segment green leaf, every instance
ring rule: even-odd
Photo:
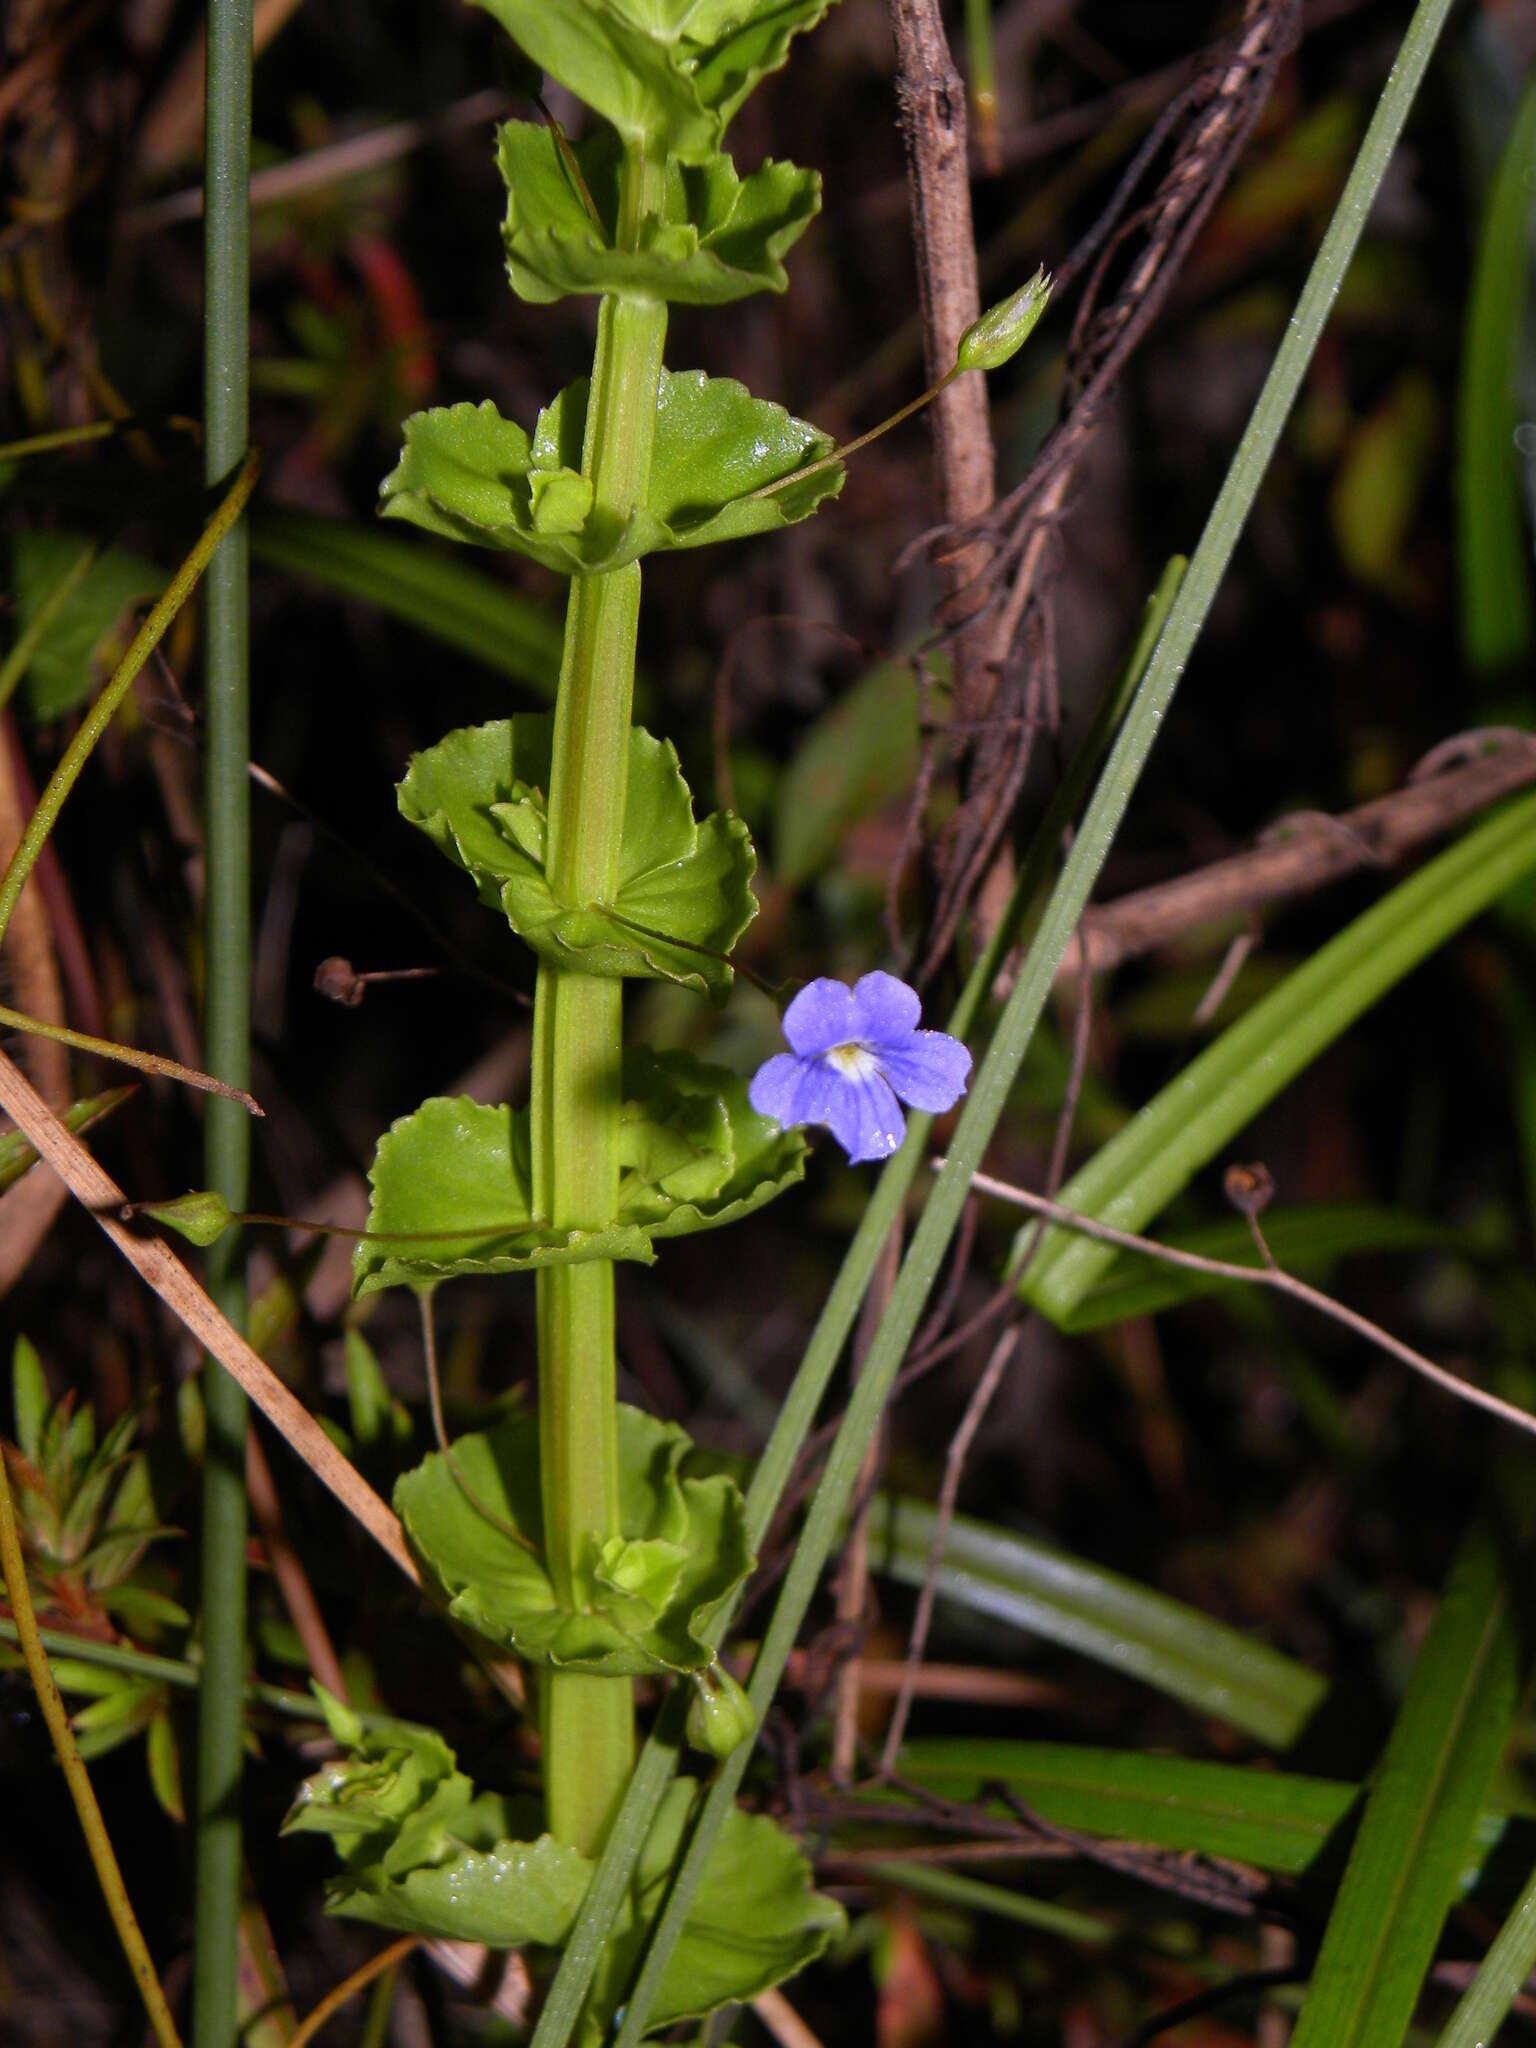
[[[1438,2040],[1435,2048],[1483,2048],[1494,2041],[1536,1961],[1536,1873],[1533,1873]]]
[[[704,2015],[727,2003],[745,2003],[802,1969],[845,1931],[843,1908],[813,1890],[810,1867],[795,1841],[771,1820],[732,1808],[712,1849],[703,1880],[662,1978],[647,2024],[648,2032]],[[668,1787],[631,1884],[628,1907],[606,1949],[584,2019],[584,2040],[594,2044],[609,2037],[610,2021],[624,2000],[697,1809],[699,1788],[685,1777]]]
[[[1529,288],[1528,248],[1531,219],[1531,167],[1536,158],[1536,83],[1531,83],[1522,98],[1489,195],[1467,307],[1460,388],[1456,472],[1461,635],[1467,661],[1476,670],[1498,670],[1527,659],[1536,630],[1531,593],[1531,538],[1521,502],[1519,455],[1513,438],[1520,415],[1516,372]]]
[[[653,1262],[652,1240],[715,1228],[751,1213],[803,1176],[806,1148],[802,1132],[784,1131],[752,1110],[742,1078],[681,1052],[658,1053],[637,1046],[625,1054],[618,1213],[611,1228],[599,1231],[554,1230],[532,1216],[529,1112],[474,1103],[469,1098],[434,1098],[395,1124],[380,1142],[371,1175],[370,1237],[360,1240],[354,1256],[354,1293],[360,1297],[392,1284],[430,1287],[450,1278],[606,1258]],[[379,1242],[399,1232],[397,1245]]]
[[[1376,2048],[1403,2041],[1473,1840],[1475,1825],[1521,1701],[1524,1656],[1510,1589],[1529,1566],[1504,1558],[1488,1526],[1477,1522],[1462,1545],[1419,1657],[1374,1780],[1357,1837],[1324,1937],[1293,2039],[1294,2048]]]
[[[98,554],[75,589],[45,629],[31,655],[26,683],[30,708],[38,719],[52,719],[71,711],[90,697],[98,682],[96,659],[129,608],[160,595],[167,577],[156,565],[121,548],[108,548]],[[52,531],[17,533],[12,544],[12,574],[18,634],[23,634],[55,585],[78,560],[85,543],[81,536]]]
[[[1536,867],[1536,796],[1526,796],[1500,809],[1354,921],[1211,1045],[1084,1166],[1060,1192],[1063,1208],[1139,1233],[1242,1128],[1368,1008],[1466,923]],[[1058,1324],[1071,1314],[1119,1255],[1110,1247],[1052,1225],[1019,1286],[1022,1296]],[[1016,1257],[1030,1241],[1035,1226],[1028,1226],[1017,1241]]]
[[[27,1336],[18,1334],[13,1345],[12,1381],[15,1441],[23,1456],[34,1466],[40,1465],[43,1430],[51,1405],[46,1379],[38,1352]]]
[[[1054,1826],[1175,1851],[1230,1859],[1294,1877],[1314,1867],[1361,1797],[1354,1783],[1184,1758],[1087,1746],[1002,1739],[954,1738],[910,1742],[901,1753],[900,1778],[950,1801],[970,1802],[985,1798],[988,1785],[1003,1784],[1032,1811]]]
[[[592,1549],[579,1568],[579,1607],[562,1609],[538,1548],[543,1527],[537,1418],[511,1414],[490,1431],[459,1437],[452,1448],[456,1474],[438,1453],[398,1482],[393,1499],[411,1543],[446,1590],[454,1617],[530,1661],[618,1677],[703,1669],[715,1656],[703,1633],[754,1563],[735,1482],[720,1473],[695,1474],[692,1443],[682,1430],[620,1404],[617,1425],[620,1478],[620,1536]]]
[[[530,689],[538,698],[553,701],[562,653],[563,618],[454,556],[426,549],[413,538],[296,510],[263,508],[250,515],[252,552],[258,561],[379,609]]]
[[[752,495],[831,455],[832,438],[767,401],[756,400],[735,380],[662,371],[650,476],[645,500],[617,530],[611,518],[589,517],[590,485],[578,474],[588,388],[585,378],[570,385],[540,415],[531,438],[487,401],[433,409],[407,418],[402,459],[381,487],[381,511],[448,538],[516,550],[565,575],[608,571],[657,551],[694,547],[771,531],[799,522],[841,489],[845,472],[837,462],[763,497]]]
[[[1295,1273],[1326,1271],[1339,1258],[1367,1253],[1445,1248],[1457,1240],[1447,1227],[1376,1204],[1342,1203],[1267,1210],[1263,1220],[1264,1236],[1278,1264]],[[1102,1280],[1096,1282],[1064,1318],[1061,1327],[1075,1334],[1162,1312],[1242,1283],[1162,1264],[1151,1256],[1122,1250]],[[1169,1235],[1163,1240],[1170,1248],[1256,1269],[1262,1264],[1247,1221],[1234,1218],[1216,1224]]]
[[[455,732],[414,759],[398,791],[399,811],[473,878],[482,901],[503,911],[515,931],[542,956],[589,973],[671,980],[723,1000],[733,977],[726,956],[757,910],[749,885],[756,861],[745,825],[730,813],[715,813],[698,825],[673,747],[638,728],[631,728],[625,818],[616,897],[611,906],[561,904],[544,878],[546,804],[554,722],[547,716],[527,715]]]
[[[476,0],[501,22],[533,62],[612,122],[623,138],[649,156],[699,162],[714,154],[730,118],[759,80],[784,63],[793,35],[816,25],[832,0]]]
[[[639,1228],[618,1226],[605,1231],[556,1230],[533,1219],[527,1113],[459,1098],[432,1098],[394,1124],[381,1139],[369,1177],[372,1191],[368,1223],[371,1238],[360,1239],[353,1257],[353,1293],[358,1298],[397,1284],[426,1289],[453,1277],[523,1271],[544,1265],[602,1259],[654,1260],[648,1236]],[[399,1233],[397,1246],[377,1241]]]
[[[593,1864],[546,1833],[520,1839],[516,1831],[537,1825],[532,1803],[475,1788],[435,1732],[402,1722],[347,1722],[323,1696],[334,1731],[354,1756],[329,1765],[303,1784],[283,1832],[329,1832],[346,1869],[327,1886],[329,1909],[396,1931],[505,1946],[563,1944],[590,1881]],[[812,1892],[809,1866],[793,1840],[770,1821],[734,1811],[711,1857],[704,1897],[694,1907],[664,1980],[654,2025],[702,2014],[726,2002],[746,2001],[810,1962],[846,1924],[840,1906]],[[632,1881],[587,2014],[588,2039],[598,2040],[626,1992],[696,1808],[699,1787],[684,1778],[670,1787]]]
[[[1280,1749],[1294,1742],[1326,1692],[1326,1681],[1271,1647],[1116,1573],[1019,1534],[956,1515],[952,1522],[937,1583],[940,1596],[1086,1655]],[[932,1506],[900,1495],[879,1495],[870,1522],[871,1567],[911,1586],[924,1583],[936,1519]]]
[[[729,1070],[703,1062],[684,1052],[657,1052],[639,1045],[626,1050],[624,1063],[625,1111],[620,1136],[625,1171],[621,1182],[620,1221],[644,1221],[650,1238],[665,1238],[715,1228],[749,1214],[802,1178],[807,1149],[803,1131],[783,1129],[751,1108],[746,1081]],[[690,1182],[674,1169],[665,1188],[640,1165],[642,1155],[656,1163],[659,1131],[670,1143],[683,1130],[703,1131],[703,1117],[717,1147],[707,1173],[692,1165]]]
[[[639,248],[616,247],[621,145],[608,129],[576,146],[574,154],[601,221],[595,221],[570,176],[550,127],[514,121],[499,130],[498,161],[510,195],[503,235],[512,287],[527,301],[548,302],[570,293],[645,293],[674,303],[722,304],[762,290],[783,291],[788,281],[781,259],[820,209],[820,175],[771,161],[743,180],[723,153],[693,167],[668,160],[664,216],[643,222]]]
[[[185,1804],[182,1792],[180,1748],[175,1723],[168,1708],[162,1707],[149,1724],[146,1741],[146,1760],[151,1787],[162,1810],[177,1824],[185,1824]]]
[[[918,756],[918,691],[910,663],[891,659],[874,665],[817,720],[794,753],[780,781],[775,810],[774,846],[777,875],[788,887],[796,888],[820,872],[838,850],[851,823],[875,813],[910,787]]]

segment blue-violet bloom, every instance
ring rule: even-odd
[[[797,994],[784,1014],[783,1029],[792,1051],[767,1060],[749,1086],[752,1109],[784,1126],[826,1124],[853,1162],[879,1160],[897,1151],[905,1134],[905,1120],[897,1098],[918,1110],[937,1113],[950,1109],[965,1090],[972,1059],[961,1041],[938,1031],[917,1029],[921,1005],[916,992],[894,976],[877,970],[862,977],[852,989],[828,977],[812,981]]]

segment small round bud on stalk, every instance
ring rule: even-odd
[[[686,1721],[686,1739],[693,1748],[723,1759],[755,1731],[756,1717],[745,1692],[735,1678],[717,1662],[690,1675],[696,1691]]]
[[[124,1217],[141,1215],[173,1230],[200,1247],[210,1246],[229,1228],[235,1217],[226,1201],[217,1191],[203,1190],[164,1202],[125,1204]]]
[[[1041,266],[1031,279],[1005,300],[983,313],[962,336],[956,354],[956,372],[978,369],[986,372],[1001,367],[1019,350],[1043,314],[1049,301],[1053,282]]]

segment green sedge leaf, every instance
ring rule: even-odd
[[[698,163],[716,152],[728,121],[760,79],[783,64],[793,37],[821,20],[832,0],[478,0],[508,31],[531,60],[609,120],[625,140],[651,156]]]
[[[370,1176],[369,1238],[360,1240],[354,1254],[353,1291],[358,1298],[392,1285],[428,1288],[453,1277],[502,1273],[602,1258],[653,1260],[647,1234],[630,1226],[601,1231],[554,1230],[533,1218],[527,1113],[458,1098],[432,1098],[400,1120],[381,1138]],[[398,1232],[398,1243],[382,1242]]]
[[[987,310],[966,330],[957,347],[956,369],[989,371],[1001,367],[1021,348],[1046,310],[1054,283],[1041,266],[1031,279],[1005,300]]]
[[[577,145],[574,153],[599,217],[595,221],[563,160],[552,129],[540,124],[512,121],[500,130],[497,158],[510,196],[503,234],[511,285],[523,299],[540,304],[573,293],[644,293],[675,303],[723,304],[762,290],[782,291],[788,282],[782,259],[820,209],[820,175],[771,161],[743,180],[723,153],[691,167],[672,159],[667,165],[664,216],[645,221],[638,249],[616,247],[622,146],[611,129]]]
[[[393,1501],[413,1547],[443,1586],[452,1616],[529,1661],[617,1677],[700,1670],[714,1659],[705,1633],[755,1563],[745,1530],[741,1495],[733,1480],[718,1473],[694,1474],[691,1442],[684,1431],[621,1404],[617,1412],[620,1533],[593,1548],[578,1568],[577,1605],[563,1608],[539,1550],[543,1531],[538,1420],[529,1414],[510,1414],[491,1431],[458,1438],[452,1448],[455,1470],[437,1453],[397,1483]]]
[[[758,908],[749,885],[756,861],[745,825],[730,813],[717,813],[697,825],[674,748],[637,728],[631,729],[625,819],[616,893],[612,904],[562,904],[549,887],[544,870],[547,792],[554,722],[547,715],[526,715],[453,733],[414,759],[398,793],[400,811],[473,878],[481,900],[503,911],[515,931],[543,957],[599,975],[670,980],[722,1001],[733,980],[727,956]]]
[[[163,1705],[148,1726],[146,1742],[146,1763],[152,1791],[163,1811],[177,1824],[184,1824],[186,1818],[182,1784],[180,1750],[175,1723],[168,1708]]]
[[[832,453],[832,438],[774,404],[755,399],[735,380],[662,371],[647,499],[619,526],[591,514],[591,488],[579,471],[589,380],[577,379],[540,416],[532,438],[487,402],[431,409],[407,419],[402,459],[381,487],[381,512],[450,539],[517,551],[566,576],[607,571],[656,552],[687,548],[779,530],[807,517],[843,487],[844,468],[834,462],[806,477],[799,473]]]

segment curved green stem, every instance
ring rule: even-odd
[[[640,591],[640,568],[632,564],[610,573],[573,578],[556,712],[549,798],[549,877],[556,896],[573,905],[610,902],[616,893],[628,771],[628,743]],[[537,1277],[540,1374],[540,1438],[545,1554],[559,1601],[579,1605],[581,1576],[595,1547],[619,1533],[612,1265],[597,1262],[544,1270]],[[618,1210],[623,984],[545,963],[539,970],[535,997],[531,1114],[535,1208],[556,1227],[602,1228]],[[594,488],[594,520],[622,528],[647,488],[667,314],[664,302],[614,297],[602,303],[582,465]],[[627,1782],[633,1760],[633,1705],[627,1681],[552,1671],[540,1690],[545,1785],[550,1831],[588,1854],[597,1853]],[[661,167],[635,159],[627,168],[622,212],[630,235],[660,203]]]

